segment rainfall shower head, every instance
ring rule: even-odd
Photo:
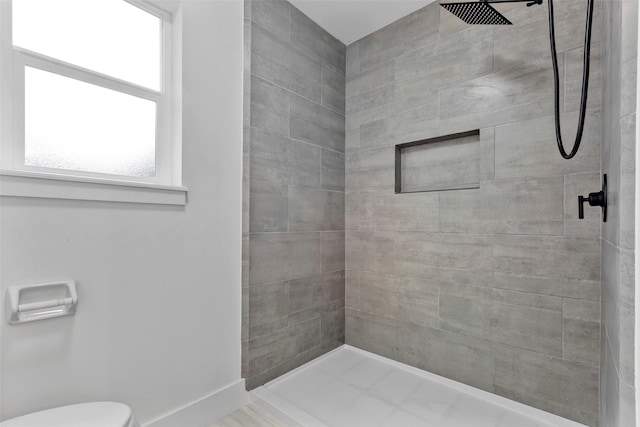
[[[473,25],[511,25],[513,24],[486,1],[477,1],[475,2],[441,3],[440,5],[466,23]]]

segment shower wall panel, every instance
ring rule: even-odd
[[[553,112],[553,85],[545,1],[543,6],[496,5],[515,24],[511,26],[467,26],[434,3],[348,46],[346,92],[346,334],[347,343],[592,426],[597,424],[600,344],[600,209],[587,207],[584,220],[578,220],[577,197],[600,189],[601,131],[601,5],[595,9],[589,100],[582,149],[572,161],[562,159],[556,148]],[[483,173],[479,189],[403,194],[394,194],[394,145],[476,129],[488,139],[483,142]],[[577,122],[581,73],[581,50],[586,2],[579,0],[556,2],[559,58],[563,72],[561,105],[564,137],[572,143]],[[444,161],[453,154],[437,151]]]
[[[250,390],[344,343],[344,198],[345,127],[344,108],[346,47],[285,1],[245,1],[245,90],[243,200],[243,374]]]
[[[635,426],[635,371],[634,367],[635,279],[635,160],[637,103],[636,105],[637,77],[638,1],[634,0],[604,0],[603,5],[603,44],[604,48],[603,77],[603,131],[602,164],[603,172],[608,174],[608,180],[610,199],[608,221],[602,226],[602,326],[600,405],[600,425],[604,427]]]

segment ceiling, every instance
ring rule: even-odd
[[[345,44],[348,45],[373,32],[425,6],[436,0],[289,0],[293,5],[331,34]]]

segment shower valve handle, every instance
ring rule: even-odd
[[[578,195],[579,219],[584,219],[584,203],[588,202],[590,206],[598,206],[602,207],[603,211],[603,222],[606,222],[607,204],[607,188],[606,173],[603,178],[603,185],[602,190],[598,192],[590,193],[588,197],[583,197],[582,195]]]

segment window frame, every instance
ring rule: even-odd
[[[169,192],[173,190],[184,193],[182,198],[186,204],[186,188],[182,186],[181,129],[180,58],[173,57],[180,39],[174,20],[180,11],[170,11],[144,0],[123,0],[159,18],[161,23],[161,75],[159,91],[142,86],[13,45],[12,36],[12,1],[0,1],[0,195],[20,196],[12,183],[18,178],[41,185],[41,179],[51,179],[52,184],[76,187],[80,181],[87,184],[113,185],[130,193],[131,187],[150,188],[156,194],[158,189]],[[140,177],[40,167],[25,165],[24,159],[25,145],[24,132],[25,112],[24,108],[25,94],[24,80],[26,67],[30,67],[152,101],[156,103],[156,177]],[[50,192],[41,197],[65,198],[63,189],[52,196]],[[129,195],[122,201],[131,201]],[[113,200],[119,201],[116,193]]]

